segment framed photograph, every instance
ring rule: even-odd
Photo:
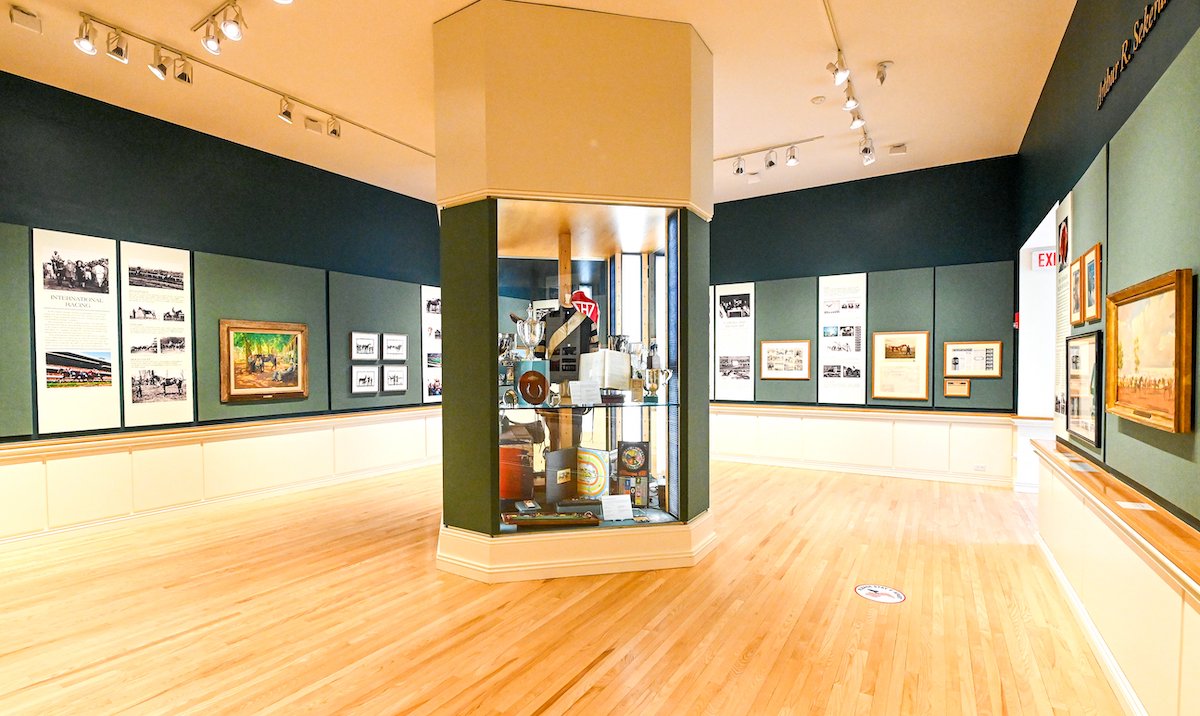
[[[1101,316],[1101,303],[1103,299],[1101,265],[1101,244],[1097,243],[1084,253],[1081,259],[1083,282],[1083,322],[1092,322],[1100,320]]]
[[[351,366],[351,394],[369,394],[378,392],[379,388],[378,380],[379,382],[380,368],[371,364],[370,366]]]
[[[1071,325],[1076,326],[1080,325],[1084,322],[1082,304],[1083,299],[1082,294],[1082,263],[1081,258],[1071,262],[1069,271],[1070,303],[1069,308]]]
[[[809,380],[811,376],[810,353],[810,340],[762,340],[760,344],[760,380]]]
[[[1067,338],[1065,347],[1066,353],[1068,386],[1067,391],[1067,431],[1095,448],[1100,446],[1100,411],[1102,387],[1101,358],[1101,331],[1088,333]]]
[[[924,401],[929,399],[929,331],[908,331],[904,332],[876,332],[872,334],[871,398],[878,399],[915,400]]]
[[[364,332],[351,332],[350,341],[351,361],[376,361],[379,357],[379,334]]]
[[[309,394],[308,365],[308,329],[306,324],[223,319],[219,321],[220,398],[222,403],[249,401],[295,399],[306,399]]]
[[[401,334],[384,333],[382,336],[382,358],[386,361],[407,361],[407,335]]]
[[[1169,432],[1184,433],[1191,431],[1193,356],[1193,293],[1191,269],[1177,269],[1109,295],[1106,304],[1107,328],[1105,359],[1105,410],[1116,416]]]
[[[1002,378],[1002,341],[977,341],[975,342],[944,342],[943,370],[944,377],[964,378]]]
[[[404,365],[384,365],[382,371],[383,371],[382,390],[385,392],[403,392],[407,391],[408,368]]]
[[[943,394],[946,398],[970,398],[971,394],[971,379],[950,379],[948,378],[944,380]]]

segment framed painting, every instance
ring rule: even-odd
[[[1193,290],[1191,269],[1176,269],[1109,295],[1106,304],[1107,329],[1105,357],[1105,411],[1119,417],[1172,433],[1191,432],[1193,356]]]
[[[219,323],[220,397],[222,403],[290,399],[306,399],[309,394],[308,359],[308,329],[307,324],[221,319]]]
[[[872,334],[871,395],[872,399],[891,399],[924,401],[929,399],[929,331],[909,331],[905,332],[876,332]]]
[[[999,341],[987,341],[965,342],[944,342],[943,371],[944,377],[965,378],[1002,378],[1002,361],[1003,343]]]
[[[1100,436],[1102,393],[1103,389],[1101,368],[1102,362],[1101,346],[1102,340],[1100,330],[1066,338],[1067,380],[1067,432],[1097,449],[1100,445]]]
[[[1101,260],[1101,244],[1097,243],[1088,250],[1081,258],[1081,269],[1083,284],[1083,322],[1094,322],[1101,318],[1101,304],[1103,296],[1102,287]]]
[[[1070,300],[1069,304],[1070,318],[1071,325],[1076,326],[1083,324],[1082,291],[1082,263],[1081,258],[1070,263],[1069,276]]]
[[[379,354],[379,334],[368,332],[352,332],[350,341],[351,361],[374,361],[378,360]]]
[[[811,379],[810,350],[811,341],[807,340],[762,340],[760,344],[760,380],[807,380]]]

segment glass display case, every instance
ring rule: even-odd
[[[495,523],[500,533],[587,527],[621,527],[670,523],[680,520],[679,255],[676,209],[500,200],[497,209],[497,335],[495,365],[497,440]]]

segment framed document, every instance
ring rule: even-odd
[[[762,340],[760,344],[760,380],[809,380],[811,376],[810,353],[810,340]]]
[[[1099,320],[1101,316],[1101,304],[1103,297],[1101,267],[1101,244],[1097,243],[1088,250],[1081,258],[1081,270],[1083,286],[1082,292],[1083,302],[1082,322],[1091,322]]]
[[[1101,375],[1101,336],[1099,331],[1071,337],[1065,343],[1068,376],[1067,431],[1094,447],[1100,446],[1100,411],[1102,386]]]
[[[872,399],[929,400],[929,331],[913,331],[909,332],[877,332],[872,334],[872,388],[871,395]]]
[[[971,394],[971,383],[970,379],[950,379],[944,379],[944,397],[951,398],[969,398]]]
[[[944,342],[944,377],[964,378],[1002,378],[1002,341],[983,341],[981,342]]]

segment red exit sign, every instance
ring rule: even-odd
[[[1057,252],[1052,246],[1051,248],[1035,249],[1032,255],[1032,266],[1033,270],[1041,270],[1052,269],[1057,266]]]

